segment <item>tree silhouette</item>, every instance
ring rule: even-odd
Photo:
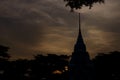
[[[120,61],[119,63],[120,59],[120,52],[116,51],[112,52],[108,53],[110,54],[99,54],[99,55],[94,58],[96,59],[93,59],[93,61],[95,66],[96,76],[96,80],[120,80]]]
[[[65,80],[69,79],[69,71],[68,67],[69,61],[70,56],[64,55],[57,55],[53,54],[43,55],[39,54],[35,56],[34,55],[34,59],[28,60],[24,59],[20,59],[12,61],[10,61],[8,60],[9,54],[7,52],[9,48],[4,46],[0,46],[0,80]],[[120,52],[116,51],[112,51],[114,52],[109,52],[109,54],[102,53],[96,56],[92,61],[93,61],[96,75],[96,80],[120,80]]]
[[[8,53],[8,49],[10,48],[2,45],[0,45],[0,80],[1,80],[5,77],[2,76],[4,75],[5,71],[8,67],[9,61],[8,60],[10,56]]]
[[[64,80],[68,79],[68,62],[69,56],[65,55],[54,55],[56,54],[41,55],[40,54],[33,57],[35,58],[30,60],[22,59],[18,59],[13,61],[5,60],[0,60],[0,80]],[[5,46],[3,49],[1,48],[2,50],[1,51],[5,48]],[[3,50],[6,51],[7,51],[7,49]]]
[[[68,65],[68,60],[69,56],[61,55],[60,56],[53,54],[49,54],[45,56],[41,55],[36,55],[34,60],[31,61],[31,72],[30,76],[31,76],[33,80],[39,79],[42,80],[42,79],[49,80],[61,80],[61,79],[65,80],[66,78],[64,75],[66,74],[68,77],[67,72],[68,70],[66,68]]]
[[[8,47],[1,45],[0,46],[0,59],[7,59],[11,56],[7,53],[9,48],[10,47]]]
[[[29,62],[30,61],[26,60],[19,59],[15,61],[9,61],[9,64],[7,65],[7,69],[6,67],[3,77],[5,78],[2,80],[26,80],[30,77],[29,76],[28,72],[29,74],[28,70],[30,66],[29,63]]]
[[[20,59],[13,61],[4,61],[0,60],[0,80],[65,80],[69,79],[69,74],[68,65],[70,56],[64,55],[57,55],[53,54],[43,55],[38,54],[40,55],[36,55],[34,59],[28,60],[24,59]],[[116,51],[112,52],[108,53],[110,54],[100,54],[98,55],[93,59],[95,71],[96,71],[96,80],[120,80],[120,52]]]
[[[104,3],[104,0],[63,0],[68,3],[65,5],[68,6],[72,9],[70,10],[73,11],[74,7],[76,9],[80,9],[84,6],[90,7],[88,8],[91,9],[91,7],[92,7],[94,3]]]

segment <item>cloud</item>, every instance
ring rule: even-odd
[[[103,5],[95,5],[92,10],[88,10],[82,12],[84,12],[82,15],[82,27],[85,32],[83,32],[86,40],[85,40],[87,44],[89,52],[92,54],[90,55],[95,55],[95,53],[100,52],[105,52],[115,50],[120,50],[119,43],[120,45],[119,39],[120,41],[119,35],[120,37],[119,29],[120,29],[119,25],[120,27],[120,17],[119,13],[120,15],[119,6],[120,2],[119,1],[107,0],[105,1],[107,2]]]
[[[69,12],[69,9],[65,7],[65,3],[61,0],[60,1],[56,0],[11,0],[13,1],[7,0],[3,0],[1,1],[0,2],[0,38],[0,43],[5,45],[9,45],[11,48],[10,52],[14,59],[15,58],[25,58],[25,57],[29,58],[37,52],[65,54],[69,54],[70,55],[72,53],[77,36],[78,28],[78,18],[77,13],[73,13]],[[82,31],[85,43],[86,43],[87,48],[90,53],[91,56],[93,56],[98,52],[102,52],[114,50],[120,50],[119,45],[120,36],[119,32],[120,26],[119,28],[120,23],[120,19],[119,15],[120,13],[119,8],[119,4],[120,4],[119,0],[114,1],[112,0],[106,0],[106,3],[101,5],[95,4],[93,8],[90,10],[86,9],[88,8],[83,8],[81,11],[81,19]]]

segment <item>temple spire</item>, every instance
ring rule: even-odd
[[[80,16],[80,12],[79,14],[79,33],[81,33],[81,25],[80,22],[81,24]]]
[[[83,38],[81,32],[81,27],[80,12],[79,15],[79,25],[78,23],[79,30],[77,39],[76,43],[74,47],[74,50],[72,54],[70,62],[70,67],[69,65],[70,69],[70,80],[93,80],[92,75],[92,70],[91,72],[92,69],[91,64],[92,64],[90,59],[89,56],[88,52],[86,50],[86,46],[85,46]]]
[[[74,51],[78,51],[79,50],[86,52],[86,47],[84,43],[84,42],[81,31],[81,25],[80,12],[79,14],[79,18],[78,22],[79,20],[78,24],[79,30],[77,39],[74,49]],[[80,51],[78,52],[81,53]]]

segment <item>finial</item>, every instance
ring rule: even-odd
[[[79,14],[79,33],[81,33],[81,25],[80,22],[81,24],[80,17],[80,12]]]

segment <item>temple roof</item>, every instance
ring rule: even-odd
[[[74,47],[74,52],[72,53],[72,57],[70,63],[75,64],[87,63],[90,59],[88,54],[86,50],[86,46],[85,46],[84,42],[81,31],[81,26],[80,22],[81,24],[80,17],[80,12],[79,15],[79,30],[77,39],[76,43]]]

